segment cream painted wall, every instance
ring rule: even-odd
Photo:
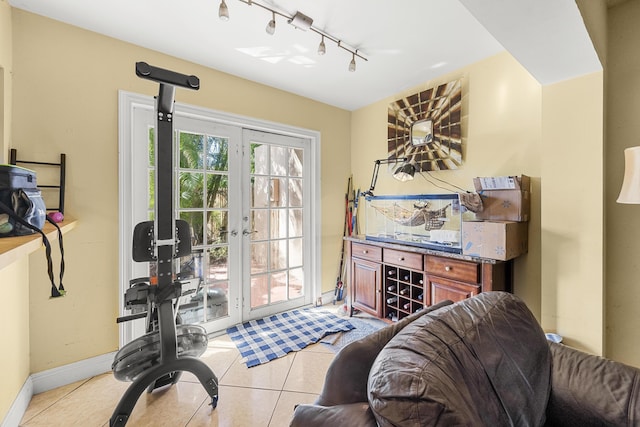
[[[602,64],[606,64],[607,60],[607,41],[608,37],[607,12],[607,0],[575,0],[584,22],[595,49]]]
[[[603,355],[604,325],[604,307],[603,284],[604,275],[603,156],[603,72],[598,72],[586,76],[543,87],[542,118],[541,168],[543,197],[541,214],[542,246],[542,326],[563,335],[567,344],[599,355]]]
[[[609,10],[608,17],[607,95],[606,102],[607,109],[606,178],[606,220],[607,239],[606,243],[607,265],[606,285],[607,357],[640,367],[640,336],[639,332],[640,318],[640,264],[638,256],[640,252],[640,205],[622,205],[615,202],[620,190],[624,169],[624,148],[640,145],[640,55],[637,50],[640,43],[640,29],[638,25],[640,18],[640,1],[635,0],[625,2]]]
[[[0,366],[4,367],[2,375],[0,390],[0,420],[4,419],[16,397],[30,374],[29,359],[30,348],[29,343],[29,289],[28,258],[22,258],[13,264],[0,270],[0,287],[5,303],[0,311],[0,340],[3,344],[0,353]],[[13,67],[12,48],[12,9],[5,0],[0,0],[0,145],[2,149],[0,156],[0,163],[5,163],[11,134],[12,71]]]
[[[529,253],[517,259],[515,266],[515,293],[522,297],[540,321],[544,329],[560,333],[570,345],[598,354],[603,354],[604,314],[603,283],[604,268],[603,249],[603,165],[603,72],[597,73],[542,88],[515,59],[505,52],[354,112],[352,122],[352,168],[356,184],[364,188],[368,185],[374,160],[386,157],[386,117],[388,104],[402,96],[458,78],[463,77],[463,147],[465,162],[460,170],[439,172],[433,175],[467,189],[473,189],[472,178],[476,176],[510,175],[525,174],[532,177],[532,218],[529,225]],[[442,191],[418,177],[409,183],[399,183],[383,172],[379,178],[375,194],[392,194],[437,193]]]
[[[0,163],[5,163],[11,135],[11,122],[12,82],[11,78],[12,74],[13,63],[12,52],[12,9],[9,5],[6,0],[0,0],[0,146],[2,149],[0,156]]]
[[[0,339],[2,343],[2,349],[0,353],[0,364],[3,368],[0,390],[0,422],[4,419],[10,408],[24,384],[30,374],[29,357],[30,350],[29,341],[29,274],[28,257],[23,257],[0,271],[0,287],[4,304],[0,312]]]
[[[352,125],[352,169],[355,183],[364,189],[368,189],[374,161],[386,157],[387,113],[388,104],[403,96],[459,78],[463,78],[463,113],[462,122],[464,165],[459,170],[434,172],[434,176],[466,189],[473,190],[473,177],[527,174],[532,177],[532,218],[529,225],[529,252],[515,261],[515,293],[522,297],[536,316],[540,319],[541,307],[540,266],[540,194],[541,86],[512,56],[505,52],[467,67],[394,96],[353,112]],[[374,194],[415,194],[444,192],[417,175],[413,181],[402,183],[394,180],[383,165]]]
[[[350,168],[350,112],[264,86],[19,10],[13,9],[13,28],[14,93],[20,94],[13,102],[13,144],[26,156],[57,157],[60,152],[67,153],[68,167],[66,211],[80,220],[75,230],[64,237],[67,265],[65,287],[68,293],[64,298],[49,300],[45,265],[41,252],[30,257],[31,287],[31,372],[37,372],[116,350],[118,341],[115,319],[118,313],[118,224],[117,93],[119,89],[150,95],[157,94],[157,84],[135,77],[134,63],[141,60],[157,66],[200,76],[201,91],[176,91],[176,101],[320,131],[321,135],[322,217],[322,290],[333,290],[342,224],[342,208],[343,194]]]

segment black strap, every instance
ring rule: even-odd
[[[62,241],[62,233],[58,225],[47,216],[46,217],[47,221],[54,225],[58,232],[58,238],[60,247],[61,257],[60,286],[56,288],[53,272],[53,264],[51,254],[51,246],[49,241],[45,234],[42,230],[26,221],[21,217],[17,215],[14,211],[1,201],[0,202],[0,209],[22,225],[39,233],[42,237],[43,243],[45,247],[45,253],[47,260],[48,275],[51,282],[51,297],[53,298],[63,296],[65,292],[62,282],[64,271],[64,253]]]

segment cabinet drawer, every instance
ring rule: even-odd
[[[471,285],[440,278],[430,278],[429,281],[430,295],[429,304],[433,305],[446,300],[450,300],[454,302],[458,302],[476,295],[480,292],[480,285]]]
[[[381,247],[363,244],[353,242],[351,248],[351,256],[363,259],[366,259],[378,262],[382,260],[382,249]]]
[[[481,276],[480,272],[481,272],[480,264],[466,261],[434,256],[426,256],[426,267],[425,269],[428,274],[474,284],[480,283]]]
[[[423,258],[422,254],[401,251],[390,249],[385,249],[383,253],[383,262],[387,264],[392,264],[400,267],[409,268],[415,270],[423,270]]]

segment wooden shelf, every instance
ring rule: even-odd
[[[10,237],[0,238],[0,270],[4,268],[23,257],[43,247],[41,235],[38,233],[26,236]],[[43,229],[48,239],[51,241],[52,247],[57,247],[57,231],[54,226],[47,222]],[[73,229],[77,225],[77,220],[67,217],[64,222],[58,224],[64,234]]]

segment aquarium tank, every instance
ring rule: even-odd
[[[461,253],[463,210],[473,218],[474,214],[468,212],[461,206],[458,194],[423,194],[421,195],[400,195],[366,196],[365,201],[365,238],[369,240],[410,245],[454,253]]]

